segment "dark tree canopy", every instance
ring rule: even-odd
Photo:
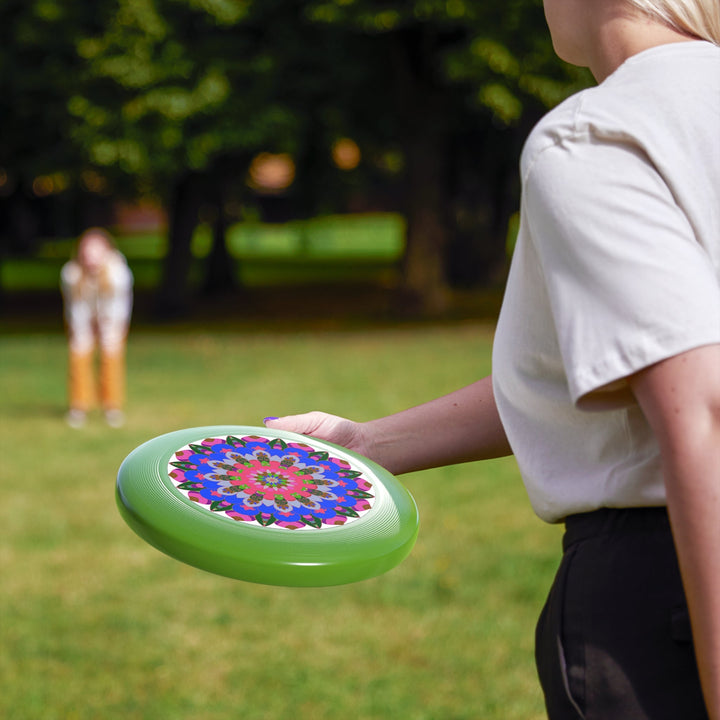
[[[214,208],[216,245],[209,270],[219,283],[228,259],[222,247],[228,201],[238,206],[252,200],[245,180],[252,158],[261,152],[286,153],[294,159],[298,179],[283,198],[286,215],[300,217],[347,210],[350,206],[399,210],[408,220],[407,250],[404,265],[404,297],[423,311],[442,310],[448,281],[470,284],[483,279],[503,258],[507,220],[517,207],[516,165],[523,137],[542,112],[588,82],[588,74],[558,62],[552,51],[539,0],[506,0],[500,4],[456,0],[100,0],[91,4],[65,0],[6,1],[0,11],[0,157],[3,235],[14,235],[23,222],[10,223],[4,215],[33,201],[32,180],[43,175],[71,187],[100,188],[108,195],[155,195],[169,210],[170,249],[161,297],[180,311],[190,298],[187,276],[191,237],[202,207]],[[332,164],[330,148],[340,138],[352,138],[362,151],[362,163],[346,174]]]

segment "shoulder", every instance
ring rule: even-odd
[[[690,42],[653,48],[630,58],[600,85],[582,91],[564,101],[540,120],[526,141],[521,161],[522,179],[526,181],[542,157],[564,154],[565,160],[578,154],[590,153],[608,146],[623,146],[653,161],[668,155],[680,157],[685,152],[682,144],[687,136],[697,139],[707,136],[705,146],[710,147],[717,137],[717,124],[720,120],[720,48],[707,42]]]
[[[590,150],[596,146],[619,143],[641,146],[642,142],[643,115],[650,116],[653,112],[651,104],[635,94],[632,101],[633,91],[626,85],[607,81],[601,85],[584,90],[572,96],[545,115],[530,133],[522,154],[522,176],[525,181],[541,159],[563,156],[567,159]]]
[[[577,119],[582,110],[585,97],[595,89],[589,89],[572,96],[550,111],[537,123],[526,140],[521,157],[521,177],[525,180],[541,156],[549,150],[560,146],[576,136]]]
[[[113,283],[120,284],[124,284],[132,280],[132,274],[125,258],[123,254],[118,251],[114,251],[108,260],[106,270],[108,276]]]
[[[61,281],[63,285],[70,286],[76,285],[82,279],[82,271],[76,260],[70,260],[63,265],[61,271]]]

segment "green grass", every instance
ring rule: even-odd
[[[397,264],[404,250],[405,224],[401,216],[391,213],[329,216],[278,224],[238,223],[228,228],[226,242],[230,255],[236,261],[238,279],[247,287],[301,283],[370,281],[375,283],[396,280]],[[33,257],[6,257],[0,264],[0,287],[7,291],[47,290],[57,288],[61,267],[72,255],[76,243],[74,239],[54,239],[42,243]],[[167,251],[167,236],[160,233],[117,235],[117,245],[127,258],[135,277],[135,287],[154,288],[159,284],[162,272],[161,262]],[[195,282],[202,276],[204,261],[211,247],[211,228],[200,224],[194,235],[192,245],[194,264],[192,270]]]
[[[259,424],[262,417],[319,408],[364,419],[405,407],[470,381],[488,371],[491,330],[475,324],[456,327],[274,335],[258,332],[212,334],[135,331],[130,339],[128,425],[110,431],[95,416],[84,430],[74,431],[63,424],[65,344],[60,334],[0,337],[0,528],[0,717],[16,720],[282,720],[293,717],[303,720],[539,720],[544,717],[532,659],[533,627],[559,555],[559,532],[533,517],[512,459],[453,467],[404,477],[420,507],[421,531],[413,552],[398,568],[377,579],[333,589],[294,589],[257,586],[210,575],[170,559],[141,541],[123,524],[114,504],[114,478],[122,458],[139,443],[173,429],[208,424]]]
[[[252,257],[240,260],[236,265],[236,273],[239,283],[245,288],[277,287],[289,284],[309,286],[314,284],[369,283],[376,285],[391,285],[398,281],[398,268],[396,263],[370,258],[351,259],[332,257],[313,257],[299,256],[294,258]],[[60,285],[60,273],[64,261],[58,258],[10,258],[0,262],[0,288],[8,292],[57,290]],[[162,278],[162,264],[160,260],[145,258],[135,258],[128,262],[134,276],[135,289],[152,290],[158,287]],[[205,269],[202,259],[195,258],[191,267],[190,282],[197,287],[203,280]]]

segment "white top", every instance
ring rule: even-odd
[[[530,134],[521,161],[523,188],[520,229],[496,335],[493,357],[494,385],[499,412],[537,515],[550,522],[598,508],[665,505],[657,443],[624,378],[658,361],[696,347],[720,342],[720,47],[701,41],[659,46],[632,57],[600,85],[577,94],[550,112]]]
[[[97,277],[84,275],[80,264],[75,260],[71,260],[64,265],[61,271],[61,285],[64,301],[64,314],[69,333],[71,349],[76,352],[90,352],[98,339],[103,350],[111,352],[119,349],[125,339],[131,315],[133,276],[123,255],[115,250]]]

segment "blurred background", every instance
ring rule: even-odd
[[[69,255],[72,240],[87,226],[100,225],[113,231],[135,274],[141,309],[165,320],[188,315],[200,300],[213,296],[233,299],[259,288],[306,284],[374,286],[396,313],[442,316],[471,290],[496,288],[502,281],[519,205],[518,159],[524,137],[543,112],[590,81],[588,74],[557,61],[552,51],[539,0],[481,3],[462,0],[331,0],[100,0],[91,4],[61,0],[4,0],[0,14],[0,277],[3,315],[13,314],[40,291],[56,291],[59,266]]]
[[[301,591],[245,585],[183,566],[144,544],[125,527],[114,506],[114,480],[122,458],[143,441],[178,428],[217,424],[260,424],[262,417],[318,408],[363,420],[398,410],[468,383],[489,372],[492,335],[517,226],[520,151],[528,132],[546,110],[590,83],[589,75],[554,58],[540,0],[95,0],[3,0],[0,9],[0,569],[0,716],[11,720],[126,719],[179,720],[344,718],[410,720],[539,720],[544,716],[532,659],[532,630],[559,553],[559,533],[534,519],[512,459],[443,469],[404,477],[420,506],[421,530],[416,549],[400,567],[382,577],[347,587]],[[127,422],[117,430],[92,419],[79,431],[65,425],[67,348],[58,278],[79,236],[90,225],[109,229],[133,271],[135,303],[127,351]]]

